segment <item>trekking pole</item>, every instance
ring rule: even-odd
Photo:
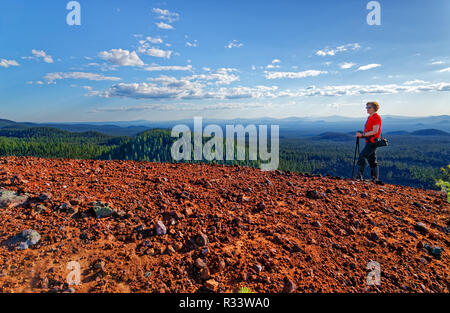
[[[352,175],[352,179],[354,179],[354,174],[356,162],[356,157],[358,152],[359,155],[359,139],[361,138],[357,137],[356,140],[355,150],[354,155],[353,166]]]

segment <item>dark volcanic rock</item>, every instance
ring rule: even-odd
[[[316,190],[308,190],[306,193],[306,197],[312,199],[319,200],[317,199],[322,199],[326,197],[326,194],[324,193],[319,192]]]

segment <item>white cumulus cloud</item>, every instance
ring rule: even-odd
[[[158,85],[153,83],[138,83],[126,84],[122,83],[113,86],[103,93],[98,93],[100,96],[108,98],[113,97],[143,99],[181,99],[185,100],[204,99],[234,99],[257,98],[272,97],[274,96],[273,92],[279,87],[273,86],[237,87],[229,88],[222,87],[218,89],[207,91],[203,89],[202,85],[198,84],[183,84],[179,85],[169,84]]]
[[[288,78],[292,79],[299,78],[314,77],[323,74],[327,74],[328,72],[327,71],[311,70],[306,70],[308,71],[296,72],[266,72],[266,79],[273,79]]]
[[[404,82],[404,85],[414,85],[427,84],[428,82],[421,80],[412,80]]]
[[[252,87],[243,86],[231,87],[206,88],[210,86],[194,75],[179,79],[174,77],[165,76],[161,76],[157,78],[150,78],[148,83],[122,83],[114,85],[105,91],[92,91],[89,95],[96,95],[107,98],[116,97],[122,98],[145,99],[152,99],[156,100],[165,99],[189,100],[200,99],[214,99],[219,100],[242,99],[257,99],[289,97],[332,97],[389,94],[431,92],[450,92],[450,82],[431,83],[418,80],[406,82],[402,84],[368,85],[337,85],[318,87],[312,86],[295,90],[279,90],[279,86],[265,86],[259,85]]]
[[[145,64],[144,63],[134,51],[131,52],[127,50],[117,49],[113,49],[109,51],[103,51],[99,53],[99,57],[112,63],[117,65],[124,66],[142,66]]]
[[[243,43],[241,43],[236,40],[233,40],[229,42],[225,47],[229,49],[235,48],[239,48],[243,46]]]
[[[292,97],[304,97],[306,96],[311,97],[324,96],[329,97],[350,96],[354,96],[370,94],[390,94],[407,93],[430,92],[450,92],[450,83],[444,82],[436,83],[418,82],[420,81],[410,82],[412,81],[401,84],[371,85],[344,85],[332,86],[316,87],[314,86],[307,88],[300,89],[294,92],[292,91],[281,91],[277,96]]]
[[[45,51],[41,50],[37,50],[33,49],[32,52],[32,53],[36,59],[43,59],[44,62],[48,63],[52,63],[54,62],[52,56],[47,54]]]
[[[99,74],[86,72],[56,72],[54,73],[49,73],[44,76],[44,78],[49,84],[53,83],[57,80],[70,79],[82,79],[94,81],[118,81],[122,79],[118,77],[110,77]]]
[[[344,52],[350,50],[356,50],[361,48],[361,46],[357,43],[351,43],[353,44],[348,44],[339,46],[334,48],[326,48],[321,50],[317,50],[316,53],[317,56],[333,56],[340,52]]]
[[[170,12],[169,10],[165,9],[157,8],[153,8],[152,10],[156,15],[157,13],[157,18],[164,20],[170,23],[172,23],[178,20],[179,18],[179,14],[175,12]]]
[[[191,42],[187,41],[186,44],[187,47],[198,47],[198,42],[199,41],[195,40]]]
[[[361,66],[356,70],[359,71],[364,71],[376,68],[381,66],[381,64],[370,64],[362,66]]]
[[[153,66],[146,67],[145,70],[148,71],[191,71],[192,69],[192,65],[182,66],[167,66],[151,65]]]
[[[163,40],[159,37],[154,37],[148,36],[144,39],[149,42],[155,44],[162,44],[163,42]]]
[[[342,69],[349,69],[355,66],[357,64],[350,62],[344,62],[340,64],[339,63],[339,67]]]
[[[160,23],[154,23],[156,24],[158,28],[163,29],[170,30],[175,28],[171,25],[163,22],[158,22]]]
[[[0,59],[0,67],[9,68],[7,67],[14,66],[18,66],[20,65],[17,61],[13,60]]]
[[[155,47],[151,47],[147,49],[143,48],[140,48],[139,52],[151,56],[155,57],[164,58],[170,59],[172,55],[173,51],[169,50],[163,50]]]

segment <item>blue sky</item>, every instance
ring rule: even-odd
[[[201,116],[207,118],[317,116],[365,116],[364,103],[370,100],[378,100],[382,107],[380,114],[416,116],[450,114],[450,0],[425,1],[415,0],[381,1],[381,25],[369,26],[366,21],[368,0],[331,1],[269,0],[219,0],[165,1],[81,0],[81,26],[69,26],[66,21],[68,0],[40,1],[2,0],[0,4],[0,117],[21,121],[52,122],[136,120],[171,120]]]

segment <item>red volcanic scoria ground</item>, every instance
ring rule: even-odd
[[[235,292],[243,287],[259,292],[449,292],[449,206],[442,192],[387,185],[284,172],[264,172],[253,168],[190,164],[166,164],[124,161],[90,161],[7,157],[0,160],[0,292]],[[379,285],[368,285],[367,280],[375,271],[366,268],[371,260],[379,263],[381,276]],[[69,287],[67,277],[73,282],[80,277],[80,284]]]

